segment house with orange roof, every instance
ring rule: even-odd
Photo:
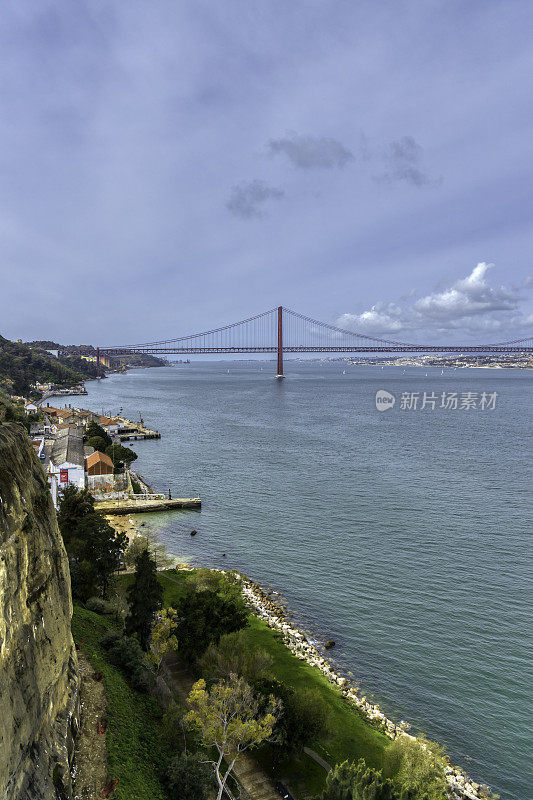
[[[85,464],[88,488],[90,489],[99,488],[112,488],[114,484],[114,475],[113,462],[109,456],[99,451],[96,451],[86,457]]]

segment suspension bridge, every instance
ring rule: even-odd
[[[136,354],[169,355],[222,354],[275,354],[277,358],[277,377],[282,378],[284,374],[283,359],[285,353],[361,354],[430,353],[533,354],[533,337],[491,344],[447,344],[437,345],[413,344],[374,337],[360,333],[346,330],[311,318],[280,306],[246,319],[211,330],[176,338],[139,344],[97,348],[97,369],[100,376],[100,366],[113,356],[124,356]]]

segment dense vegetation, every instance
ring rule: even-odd
[[[62,357],[58,359],[47,353],[35,350],[27,345],[12,342],[0,336],[0,386],[12,394],[36,397],[40,394],[32,391],[31,386],[37,382],[46,383],[69,387],[79,384],[84,378],[96,375],[96,366],[77,357]]]
[[[109,776],[119,780],[112,800],[167,800],[164,777],[169,761],[175,754],[162,722],[163,713],[155,699],[145,692],[140,692],[130,684],[127,675],[121,667],[113,664],[101,642],[110,631],[116,631],[117,627],[110,617],[103,617],[75,604],[72,625],[74,638],[90,661],[96,673],[103,673],[106,697],[106,738]]]
[[[11,401],[0,389],[0,425],[2,421],[9,422],[14,422],[20,424],[29,432],[32,423],[38,420],[40,414],[27,414],[22,405]]]
[[[86,601],[91,597],[101,595],[106,596],[111,575],[119,569],[127,543],[125,533],[116,533],[103,516],[95,511],[93,496],[86,490],[81,491],[69,484],[61,494],[59,510],[57,516],[60,529],[69,559],[73,597]]]
[[[237,749],[253,748],[253,756],[267,772],[288,784],[296,795],[331,800],[441,800],[446,796],[442,753],[428,742],[425,749],[407,739],[391,743],[380,731],[370,725],[353,707],[347,706],[340,691],[318,671],[295,657],[285,646],[279,634],[246,610],[234,576],[202,570],[157,572],[149,549],[137,548],[135,574],[114,578],[115,586],[129,602],[120,617],[112,604],[92,599],[86,604],[121,621],[107,624],[112,630],[99,645],[99,656],[120,671],[131,690],[152,693],[164,653],[175,650],[191,676],[199,678],[184,707],[182,698],[175,695],[161,722],[172,756],[158,772],[161,790],[169,798],[205,800],[211,782],[202,763],[207,761],[219,784]],[[326,782],[326,772],[302,748],[309,747],[334,766]],[[222,717],[229,707],[240,723],[225,730]],[[133,796],[143,798],[142,792],[130,784]],[[238,737],[228,745],[225,736]]]
[[[112,460],[115,472],[121,470],[124,464],[129,467],[132,461],[136,460],[138,456],[136,452],[131,449],[120,444],[114,444],[112,439],[103,427],[92,421],[87,427],[85,434],[85,438],[88,445],[101,452],[109,456]]]
[[[59,387],[72,387],[89,378],[95,378],[97,374],[96,364],[81,358],[81,354],[96,355],[96,350],[90,345],[63,345],[52,341],[42,340],[25,343],[12,342],[0,335],[0,387],[11,394],[35,398],[41,395],[30,387],[36,383],[50,383]],[[167,362],[154,356],[140,355],[126,357],[129,366],[163,366]],[[46,350],[59,350],[61,355],[57,358]],[[117,360],[117,367],[125,360]]]
[[[67,352],[72,356],[84,354],[96,356],[96,348],[92,345],[64,345],[48,340],[39,340],[26,343],[31,347],[43,350],[59,350]],[[129,354],[126,356],[121,356],[113,357],[113,361],[118,365],[127,363],[130,366],[141,366],[145,367],[158,366],[164,366],[166,362],[165,360],[149,354]]]

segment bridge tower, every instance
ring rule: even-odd
[[[277,371],[276,378],[280,379],[284,378],[283,369],[283,307],[279,305],[278,310],[277,339]]]

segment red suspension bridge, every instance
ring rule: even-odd
[[[131,345],[97,348],[97,366],[99,375],[101,362],[105,356],[125,356],[135,354],[169,355],[270,353],[277,355],[277,376],[283,377],[283,353],[370,353],[379,354],[408,353],[503,353],[528,354],[533,353],[533,337],[491,344],[439,345],[412,344],[374,337],[344,329],[312,319],[289,309],[280,306],[241,321],[208,331],[177,338]]]

